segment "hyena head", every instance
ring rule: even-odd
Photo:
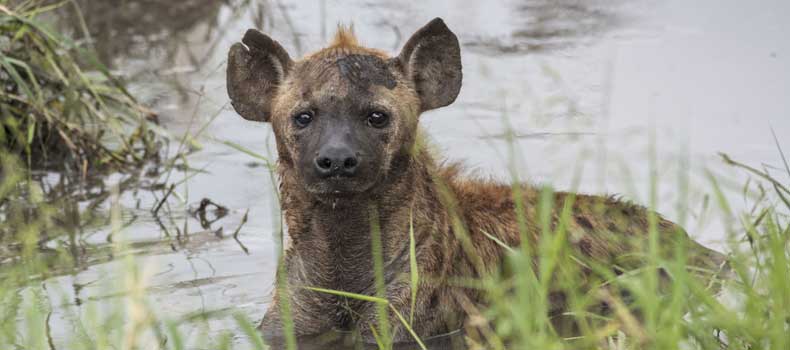
[[[398,56],[391,57],[379,51],[360,46],[350,31],[340,28],[331,46],[294,61],[278,42],[255,30],[248,30],[241,42],[230,48],[227,71],[227,88],[234,108],[245,119],[271,123],[276,139],[282,176],[293,177],[304,191],[322,198],[368,193],[381,187],[390,176],[408,164],[416,138],[418,117],[422,112],[448,105],[454,101],[459,91],[462,79],[459,40],[438,17],[416,32],[407,42]]]

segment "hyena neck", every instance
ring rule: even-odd
[[[351,199],[340,199],[334,205],[327,201],[319,201],[299,191],[295,184],[289,183],[287,174],[283,174],[282,203],[292,244],[289,254],[296,254],[303,262],[306,274],[310,280],[305,282],[355,292],[365,292],[367,288],[372,287],[372,254],[371,235],[377,233],[381,239],[382,255],[385,265],[398,262],[407,252],[412,212],[426,212],[423,207],[431,201],[426,198],[432,194],[432,180],[429,175],[434,163],[426,153],[416,155],[407,161],[393,163],[404,168],[394,170],[386,180],[386,187],[367,196]]]
[[[413,207],[423,201],[424,190],[428,186],[432,185],[431,177],[425,175],[430,173],[433,163],[426,151],[413,156],[404,156],[402,160],[393,162],[393,168],[381,182],[381,187],[367,193],[350,197],[341,197],[331,200],[324,199],[320,200],[312,195],[305,192],[289,173],[289,169],[280,169],[281,185],[281,206],[284,211],[291,237],[296,244],[299,240],[311,239],[340,240],[361,238],[370,236],[372,225],[378,225],[383,229],[393,225],[408,225],[408,211],[420,209]],[[382,237],[386,239],[390,232],[382,232]]]

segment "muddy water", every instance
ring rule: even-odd
[[[336,23],[352,23],[363,44],[395,52],[415,29],[436,16],[443,17],[463,43],[464,87],[454,106],[424,114],[422,122],[438,148],[450,159],[461,159],[480,172],[509,182],[511,168],[524,180],[588,192],[617,193],[641,203],[648,203],[651,176],[658,178],[658,208],[671,219],[686,220],[689,231],[707,245],[723,248],[725,238],[715,206],[703,211],[703,198],[712,192],[704,171],[723,176],[735,208],[743,208],[744,200],[736,193],[743,177],[720,163],[717,151],[752,165],[781,166],[771,132],[772,126],[786,152],[790,152],[790,27],[785,23],[790,13],[788,2],[774,1],[756,6],[737,1],[597,1],[396,1],[227,1],[197,0],[170,2],[139,0],[111,6],[95,1],[82,1],[84,17],[103,59],[133,82],[131,90],[159,112],[165,127],[175,135],[196,131],[213,119],[192,147],[198,150],[187,159],[190,167],[201,171],[173,172],[171,181],[188,180],[176,187],[163,220],[150,215],[158,196],[142,191],[125,191],[119,196],[125,227],[120,234],[146,273],[150,303],[159,315],[175,319],[203,312],[237,310],[257,321],[267,308],[274,277],[278,224],[276,197],[264,163],[217,141],[227,139],[263,155],[271,154],[273,143],[269,126],[241,120],[230,108],[225,90],[224,63],[227,50],[250,27],[259,28],[278,40],[296,57],[320,47],[332,34]],[[108,249],[109,225],[82,229],[82,243],[89,255],[80,273],[48,279],[46,288],[59,303],[50,321],[56,344],[71,338],[77,328],[69,316],[93,305],[118,302],[121,285],[114,276],[122,265]],[[200,326],[181,326],[190,346],[202,349],[223,330],[237,329],[229,317],[220,317]],[[188,214],[205,197],[227,208],[228,214],[207,226]],[[679,174],[689,173],[689,216],[678,213]],[[650,154],[655,153],[656,171],[650,172]],[[249,219],[232,238],[246,211]],[[64,25],[76,22],[66,15]]]

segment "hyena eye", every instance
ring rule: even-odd
[[[297,127],[302,128],[306,127],[313,120],[313,116],[312,113],[308,112],[301,112],[294,115],[293,120]]]
[[[385,113],[376,111],[369,114],[367,118],[367,123],[371,126],[377,128],[382,128],[388,125],[389,120],[389,116]]]

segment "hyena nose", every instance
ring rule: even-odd
[[[321,177],[342,176],[349,177],[354,176],[358,167],[359,161],[354,152],[346,148],[332,148],[319,153],[319,154],[314,161],[317,174]]]

